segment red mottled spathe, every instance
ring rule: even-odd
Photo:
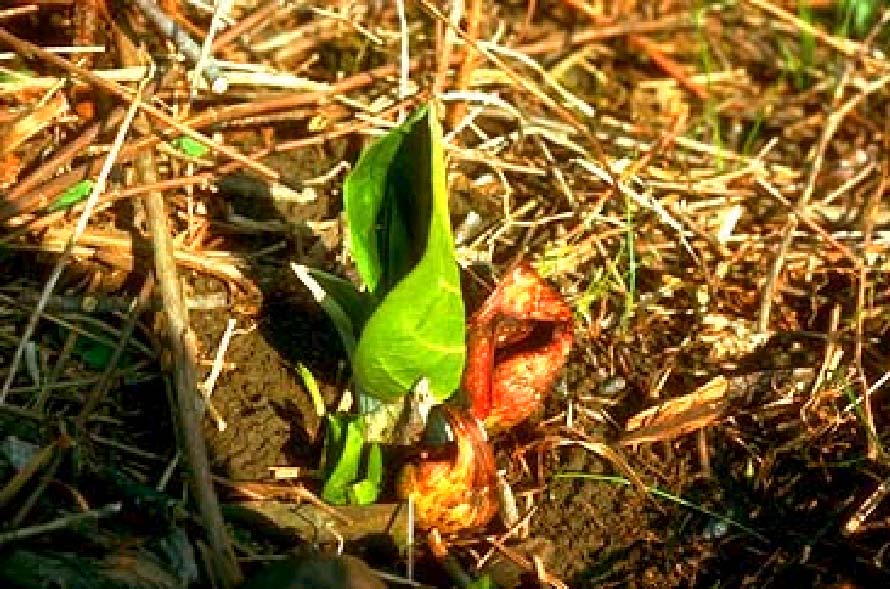
[[[544,281],[528,263],[514,264],[482,306],[469,321],[467,331],[467,362],[462,385],[470,401],[471,412],[492,432],[508,429],[525,420],[542,406],[545,395],[553,385],[571,350],[573,339],[572,312],[559,293]],[[539,323],[552,324],[547,338],[530,346],[524,345]]]
[[[402,468],[396,488],[401,499],[406,500],[410,497],[414,503],[415,522],[419,528],[427,530],[435,528],[442,534],[453,533],[464,529],[483,526],[489,522],[497,511],[496,480],[493,450],[477,420],[461,409],[446,404],[439,407],[451,428],[455,447],[455,455],[438,459],[424,456],[416,463],[410,462]]]

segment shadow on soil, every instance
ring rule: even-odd
[[[249,261],[243,272],[259,290],[258,311],[238,319],[238,327],[247,331],[233,338],[225,358],[237,368],[222,375],[212,399],[229,426],[222,432],[208,420],[205,432],[212,461],[221,473],[235,480],[268,478],[272,466],[297,466],[316,468],[322,440],[322,425],[300,374],[301,365],[311,372],[329,409],[333,406],[349,375],[345,354],[333,325],[290,268],[291,261],[343,275],[336,258],[341,240],[339,222],[339,194],[326,186],[316,191],[316,199],[293,202],[278,200],[264,183],[241,174],[222,180],[219,193],[213,196],[214,234],[224,235],[224,247]],[[285,183],[300,190],[305,180],[322,175],[342,159],[353,159],[357,152],[348,142],[301,152],[301,159],[278,157],[266,161],[281,172]],[[228,311],[193,312],[191,320],[206,353],[216,348],[229,318]],[[330,186],[337,187],[342,178],[333,179]],[[211,290],[220,285],[205,284]]]

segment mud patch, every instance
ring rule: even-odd
[[[205,419],[205,432],[211,461],[221,474],[235,480],[268,478],[271,466],[316,466],[320,443],[320,421],[298,371],[300,362],[309,369],[318,382],[327,404],[335,403],[339,388],[336,383],[338,373],[343,374],[343,352],[335,331],[325,316],[309,300],[292,291],[279,291],[267,296],[258,318],[241,318],[225,356],[226,366],[218,381],[212,397],[213,404],[228,426],[221,432],[212,418]],[[226,326],[229,314],[217,312],[197,312],[191,315],[205,358],[212,359]]]

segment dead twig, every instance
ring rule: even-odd
[[[826,151],[831,140],[843,120],[863,101],[869,96],[885,87],[890,81],[890,76],[884,76],[868,84],[855,96],[842,104],[835,110],[829,114],[818,143],[805,187],[794,210],[805,211],[816,189],[817,179],[821,171]],[[794,236],[800,217],[792,211],[789,214],[782,232],[783,237],[763,287],[758,320],[758,330],[765,334],[769,326],[770,313],[777,283]],[[839,100],[846,85],[844,79],[849,79],[849,69],[837,87],[836,95]]]
[[[52,461],[60,449],[67,449],[72,441],[66,436],[62,435],[36,452],[29,462],[14,475],[0,490],[0,509],[5,508],[37,473]]]
[[[49,279],[46,283],[40,299],[35,307],[10,364],[9,371],[0,392],[0,404],[5,403],[6,396],[15,378],[25,347],[30,340],[41,316],[43,307],[51,295],[78,239],[85,231],[91,215],[105,186],[106,180],[137,110],[138,100],[134,100],[119,130],[112,149],[106,158],[101,171],[75,227],[68,238],[62,253],[57,260]],[[0,28],[0,39],[6,33]]]
[[[209,561],[211,577],[224,589],[229,589],[240,584],[243,579],[222,516],[211,478],[209,464],[201,424],[202,415],[198,408],[197,341],[188,319],[188,313],[175,260],[163,194],[156,190],[144,195],[143,200],[153,250],[155,277],[164,309],[163,336],[172,366],[175,403],[174,412],[180,452],[189,471],[187,477],[212,555]],[[154,151],[144,151],[136,160],[136,173],[142,183],[155,185],[158,181]],[[124,65],[139,65],[136,49],[125,36],[119,35],[118,40]],[[143,112],[135,122],[143,134],[150,134],[151,129],[147,118]]]
[[[869,284],[868,279],[872,246],[876,212],[890,182],[890,163],[886,159],[883,163],[881,177],[875,189],[869,192],[863,215],[863,229],[862,259],[859,269],[856,304],[854,361],[856,365],[856,379],[860,386],[867,440],[867,455],[870,460],[878,460],[884,452],[875,424],[870,390],[862,360],[865,335],[865,323],[867,308],[866,292]],[[884,145],[886,149],[890,142],[885,129]]]
[[[197,66],[202,63],[202,49],[178,23],[170,17],[152,0],[135,0],[135,3],[157,30],[174,43],[180,53]],[[210,85],[213,92],[219,94],[224,93],[228,87],[228,82],[218,67],[213,62],[198,69]]]
[[[38,46],[23,40],[0,28],[0,41],[13,48],[24,57],[32,59],[36,58],[76,75],[89,82],[96,87],[127,102],[131,102],[166,126],[170,127],[211,149],[241,163],[246,167],[271,180],[278,180],[279,174],[267,166],[244,155],[231,147],[221,144],[201,134],[152,105],[141,101],[133,92],[113,82],[99,77],[91,71],[73,64],[69,61],[46,51]]]
[[[113,382],[113,376],[129,340],[132,335],[141,312],[149,306],[154,282],[151,278],[146,278],[138,294],[132,301],[129,308],[127,318],[121,330],[121,335],[103,372],[95,386],[90,393],[79,414],[77,420],[81,426],[104,398],[111,387]]]
[[[28,527],[14,530],[0,534],[0,546],[15,541],[20,541],[63,529],[84,521],[89,520],[113,516],[121,512],[122,506],[122,502],[114,502],[103,507],[85,512],[65,516],[49,522]]]

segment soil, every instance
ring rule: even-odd
[[[875,487],[873,476],[858,469],[855,463],[837,462],[835,469],[827,470],[817,454],[826,453],[841,456],[851,449],[830,444],[812,450],[811,460],[801,458],[811,452],[801,449],[797,442],[806,438],[807,426],[792,421],[784,411],[741,418],[730,431],[704,431],[709,448],[707,470],[703,467],[701,449],[692,441],[642,448],[628,455],[636,469],[656,475],[659,491],[669,494],[644,497],[624,481],[617,483],[612,475],[589,481],[572,475],[550,481],[533,521],[532,534],[548,538],[552,544],[552,570],[573,587],[873,587],[884,586],[890,579],[883,562],[865,556],[885,551],[887,537],[882,523],[870,533],[847,534],[843,529],[851,514],[850,504],[858,489]],[[730,391],[744,416],[744,399],[758,403],[790,393],[801,376],[788,368],[780,349],[766,350],[759,364],[767,370],[748,372],[730,378]],[[551,472],[578,473],[582,476],[612,474],[613,467],[592,453],[577,448],[562,453],[549,465]],[[770,448],[768,463],[751,463],[755,448],[739,446],[744,438]],[[889,513],[886,507],[871,516],[880,519]],[[787,427],[776,429],[776,422],[786,419]],[[801,411],[797,403],[788,412]]]
[[[299,373],[299,365],[309,368],[328,406],[334,406],[346,381],[345,355],[333,325],[287,264],[288,259],[327,270],[336,262],[336,253],[330,250],[341,241],[337,224],[325,234],[306,230],[307,224],[337,218],[339,205],[329,191],[321,191],[312,203],[278,203],[263,191],[231,199],[233,212],[251,221],[279,223],[284,228],[270,236],[229,235],[227,248],[246,255],[274,244],[286,246],[270,260],[254,260],[245,270],[261,293],[256,312],[237,318],[237,334],[233,337],[224,357],[227,364],[216,385],[211,402],[228,426],[222,430],[210,419],[204,425],[210,458],[221,474],[234,480],[267,479],[273,466],[298,466],[316,468],[321,445],[320,420]],[[342,156],[347,143],[337,141],[322,149],[308,151],[299,158],[268,158],[265,162],[280,172],[285,183],[296,187],[330,169]],[[227,310],[192,312],[191,321],[206,359],[212,359],[232,314]],[[222,292],[225,286],[212,280],[197,280],[193,288],[196,294]]]
[[[319,420],[298,371],[298,363],[305,365],[317,379],[327,404],[335,403],[338,392],[335,379],[344,356],[336,335],[327,319],[308,301],[299,302],[279,292],[266,296],[275,300],[263,304],[263,317],[241,328],[249,332],[234,336],[225,356],[225,361],[233,367],[219,378],[213,397],[213,404],[229,426],[221,432],[209,418],[204,425],[210,458],[221,474],[235,480],[252,480],[268,478],[272,466],[305,466],[314,468],[320,451]],[[226,313],[201,312],[191,315],[203,349],[213,352],[229,320]]]

